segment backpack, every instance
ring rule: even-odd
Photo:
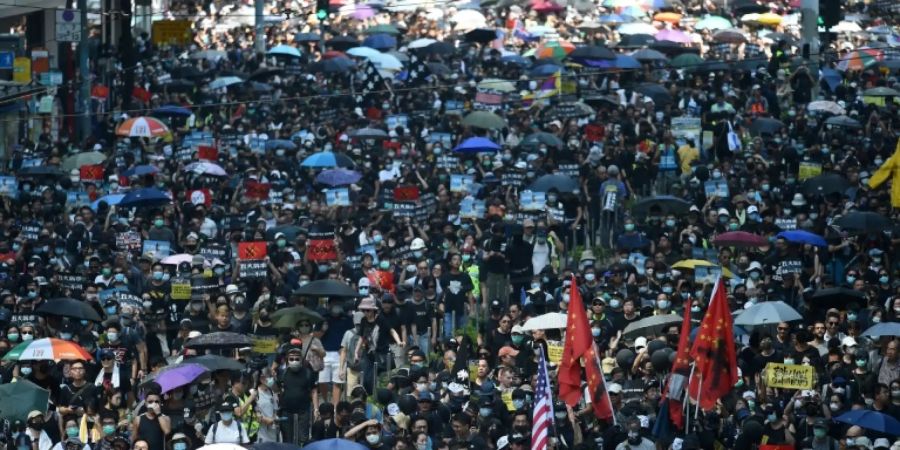
[[[246,435],[244,429],[241,422],[236,417],[233,421],[237,424],[239,431],[239,441],[238,445],[242,445],[245,437],[249,442],[249,438]],[[216,435],[218,426],[221,420],[217,420],[213,425],[212,430],[212,434],[213,444],[217,443],[216,440]]]

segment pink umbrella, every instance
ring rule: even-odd
[[[551,0],[532,0],[531,5],[532,9],[536,12],[541,13],[556,13],[564,10],[564,8],[558,4]]]
[[[687,34],[680,30],[674,29],[665,29],[656,34],[656,40],[664,40],[684,44],[688,44],[692,42],[692,40]]]
[[[365,20],[375,16],[375,10],[371,6],[367,5],[355,5],[351,14],[351,18],[358,20]]]

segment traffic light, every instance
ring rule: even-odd
[[[329,0],[316,0],[316,16],[320,22],[325,20],[328,16],[329,10]]]

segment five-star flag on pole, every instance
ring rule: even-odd
[[[690,355],[695,364],[694,373],[690,380],[689,395],[702,409],[707,410],[714,408],[718,399],[728,394],[738,380],[732,316],[728,306],[724,282],[720,276],[713,291],[708,309],[701,323],[700,330],[691,350]]]

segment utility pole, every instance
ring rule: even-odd
[[[78,0],[77,5],[81,20],[81,34],[78,47],[79,55],[79,70],[81,81],[79,95],[80,104],[77,110],[79,111],[78,120],[80,131],[80,138],[82,141],[90,136],[91,132],[91,110],[90,106],[91,102],[91,75],[89,63],[88,33],[87,0]]]
[[[264,23],[264,0],[255,0],[255,48],[258,53],[264,54],[266,50],[266,39]]]
[[[819,0],[801,0],[801,35],[804,48],[807,49],[809,57],[808,64],[809,72],[813,79],[818,80],[819,74],[819,67],[820,47],[818,27],[819,9]],[[813,84],[812,98],[814,99],[818,97],[819,83],[817,82]]]

